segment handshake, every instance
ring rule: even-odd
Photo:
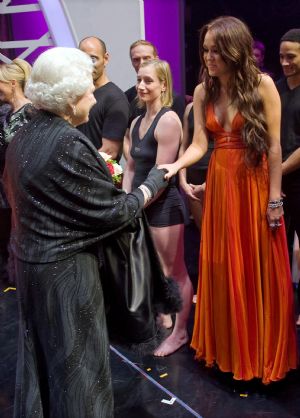
[[[147,195],[148,193],[148,198],[149,200],[153,198],[159,191],[164,189],[166,188],[168,184],[168,180],[166,178],[167,170],[165,169],[159,169],[158,167],[154,166],[150,171],[146,179],[139,188],[143,191],[145,191]]]
[[[166,188],[171,177],[177,173],[177,170],[175,164],[171,164],[155,166],[150,170],[147,177],[143,183],[138,188],[143,192],[144,198],[144,205],[147,205],[148,202],[155,197],[158,192]]]

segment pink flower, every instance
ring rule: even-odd
[[[107,160],[109,161],[106,161],[106,164],[112,176],[113,174],[114,176],[114,171],[113,162],[112,164],[111,160]]]

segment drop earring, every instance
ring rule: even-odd
[[[12,102],[15,106],[16,104],[16,96],[15,87],[14,85],[10,86],[12,87],[12,94],[11,92],[12,96]]]

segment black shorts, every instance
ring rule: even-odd
[[[158,199],[145,208],[145,212],[149,225],[155,227],[163,227],[175,225],[184,223],[184,215],[185,211],[183,201],[181,196],[176,186],[172,185],[167,188]]]

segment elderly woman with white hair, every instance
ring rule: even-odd
[[[136,217],[149,198],[166,186],[164,171],[154,168],[141,186],[128,194],[115,187],[106,164],[93,145],[75,126],[88,120],[89,111],[95,102],[93,94],[92,62],[86,54],[79,50],[71,48],[52,48],[39,56],[34,65],[26,90],[26,95],[39,110],[23,131],[17,134],[8,146],[4,179],[13,219],[12,246],[15,258],[20,319],[15,405],[14,417],[91,418],[109,418],[113,416],[113,403],[108,352],[108,342],[102,290],[100,280],[97,254],[99,242],[105,237],[123,229]]]

